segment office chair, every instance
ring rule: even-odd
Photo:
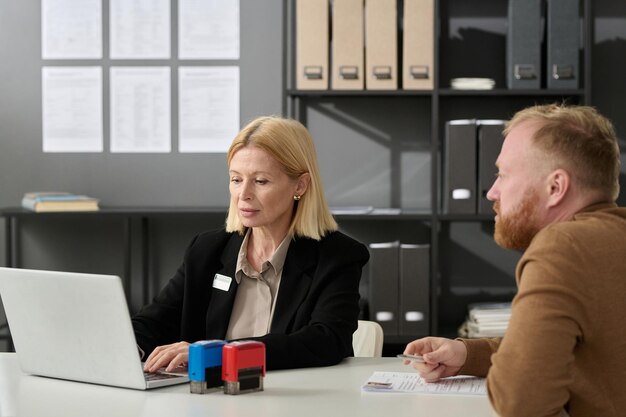
[[[382,327],[377,322],[369,321],[359,320],[357,329],[353,335],[353,345],[354,357],[381,357],[382,355],[384,336]]]

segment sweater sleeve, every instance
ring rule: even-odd
[[[496,352],[501,341],[501,338],[492,338],[468,339],[458,338],[465,344],[467,351],[467,358],[465,363],[459,372],[459,375],[469,375],[482,377],[486,376],[491,366],[491,356]]]

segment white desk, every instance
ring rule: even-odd
[[[21,374],[16,355],[11,353],[0,353],[0,416],[34,417],[38,416],[91,417],[103,416],[110,417],[138,416],[155,417],[163,416],[172,417],[184,416],[257,417],[307,417],[346,416],[371,417],[469,416],[473,417],[494,416],[487,398],[483,396],[464,396],[370,393],[362,393],[360,387],[374,371],[411,371],[395,358],[350,358],[333,367],[268,372],[265,379],[265,391],[236,396],[231,396],[218,392],[204,395],[190,394],[187,384],[147,391],[139,391],[44,378]]]

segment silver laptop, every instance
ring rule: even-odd
[[[117,276],[5,268],[0,268],[0,293],[20,366],[25,373],[69,380],[137,389],[147,389],[188,382],[186,371],[179,374],[144,374],[121,281]]]

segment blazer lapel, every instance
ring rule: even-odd
[[[280,285],[271,327],[271,333],[287,333],[298,309],[308,292],[312,282],[312,268],[316,263],[318,257],[316,243],[312,239],[296,238],[290,245],[283,268]]]
[[[211,287],[211,297],[206,317],[206,335],[207,339],[224,339],[227,331],[238,285],[235,279],[235,274],[237,258],[243,237],[235,233],[223,250],[221,259],[222,263],[222,268],[215,273],[231,278],[231,282],[227,290]],[[212,277],[207,277],[213,284],[214,276]]]

